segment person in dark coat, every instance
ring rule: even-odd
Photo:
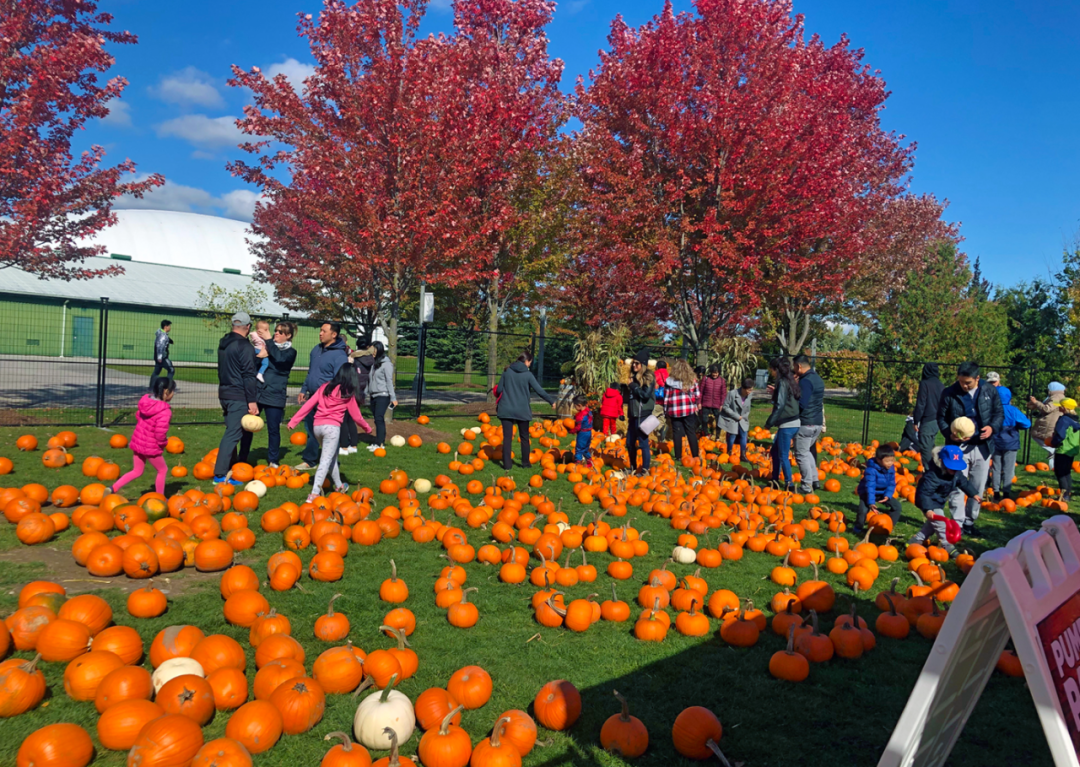
[[[238,312],[232,316],[232,330],[220,340],[218,350],[218,395],[225,421],[225,432],[219,445],[214,474],[214,484],[225,482],[235,485],[244,484],[227,476],[230,468],[237,460],[237,447],[244,433],[240,422],[245,415],[258,415],[257,394],[257,366],[254,348],[246,338],[251,328],[251,317],[245,312]]]
[[[280,460],[280,429],[287,400],[287,389],[290,375],[298,354],[291,344],[296,331],[296,324],[289,322],[278,322],[273,335],[257,330],[266,342],[265,347],[257,356],[266,360],[268,364],[257,390],[256,401],[260,413],[265,414],[268,441],[267,460],[271,467],[277,467]],[[247,462],[254,433],[244,431],[241,438],[238,461]]]
[[[713,417],[713,428],[712,432],[715,439],[719,439],[721,432],[721,412],[727,398],[727,385],[725,380],[720,374],[719,365],[713,365],[709,367],[707,375],[700,378],[701,406],[697,431],[699,435],[707,431],[709,417]]]
[[[1072,462],[1077,458],[1074,451],[1063,445],[1070,430],[1080,430],[1080,423],[1077,419],[1076,414],[1077,402],[1070,398],[1062,399],[1060,407],[1061,412],[1055,423],[1055,429],[1051,439],[1051,446],[1056,449],[1053,458],[1053,469],[1062,494],[1060,500],[1067,502],[1071,502],[1072,478]]]
[[[939,546],[945,549],[952,557],[958,552],[946,539],[946,524],[940,513],[952,496],[958,493],[970,495],[977,504],[981,502],[980,490],[965,477],[967,467],[961,450],[956,444],[933,448],[931,457],[916,487],[915,506],[926,515],[926,521],[921,529],[910,539],[909,543],[923,544],[933,535],[937,534]],[[939,518],[931,520],[931,515]]]
[[[918,448],[924,468],[929,465],[936,437],[940,430],[937,421],[937,412],[944,386],[939,376],[939,368],[937,363],[931,362],[924,364],[917,394],[915,406],[912,416],[914,428],[918,435]]]
[[[349,358],[356,370],[358,382],[358,388],[355,396],[358,406],[364,406],[367,396],[367,391],[370,380],[376,352],[375,347],[371,345],[351,352]],[[342,421],[339,455],[347,455],[356,453],[359,440],[359,434],[356,424],[347,413]],[[359,335],[356,340],[359,345],[363,345],[363,340]]]
[[[347,347],[341,335],[341,322],[326,322],[321,325],[319,333],[320,343],[311,350],[309,358],[309,368],[298,397],[298,404],[303,405],[304,401],[322,385],[331,381],[339,368],[348,361]],[[294,467],[300,471],[309,471],[315,469],[319,463],[320,449],[318,441],[314,434],[314,425],[315,412],[312,408],[305,419],[305,430],[308,436],[308,441],[302,453],[302,463]]]
[[[513,467],[512,456],[513,434],[514,427],[518,429],[522,453],[520,462],[525,469],[531,466],[531,448],[529,436],[529,423],[533,417],[530,402],[533,391],[554,408],[555,401],[553,397],[544,391],[529,368],[533,358],[529,351],[524,351],[504,372],[497,386],[497,405],[496,416],[501,420],[503,436],[503,468],[508,471]]]
[[[960,446],[966,463],[965,474],[980,494],[987,486],[993,445],[993,435],[1001,431],[1005,413],[995,386],[980,380],[980,369],[976,362],[965,362],[959,366],[956,382],[943,390],[937,413],[938,428],[945,434],[947,444]],[[971,497],[964,506],[964,493],[957,489],[949,501],[953,518],[964,527],[964,536],[977,537],[975,525],[981,505]],[[967,417],[975,423],[975,432],[969,439],[959,439],[950,428],[956,418]]]
[[[771,480],[775,482],[783,480],[785,488],[789,491],[795,491],[789,458],[791,445],[800,428],[800,415],[799,402],[801,395],[801,389],[793,374],[791,363],[787,357],[779,357],[770,364],[770,370],[777,380],[772,389],[773,409],[766,421],[766,428],[777,429],[771,450],[772,464]]]
[[[819,469],[817,461],[817,442],[824,429],[824,409],[823,405],[825,386],[822,378],[812,366],[809,358],[801,353],[794,358],[793,363],[800,389],[799,406],[800,425],[793,442],[796,463],[800,472],[799,492],[806,494],[814,492],[819,486]]]
[[[649,434],[642,430],[641,425],[652,414],[655,403],[656,378],[649,368],[649,350],[642,350],[630,361],[630,382],[626,385],[627,419],[627,429],[626,446],[628,453],[629,470],[633,473],[648,474],[651,459],[649,443]],[[640,472],[637,468],[639,448],[642,460]],[[664,371],[666,378],[666,365]]]

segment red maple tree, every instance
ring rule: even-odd
[[[838,294],[868,248],[867,227],[887,201],[901,193],[913,149],[880,128],[879,115],[887,96],[883,80],[865,66],[845,38],[828,48],[816,37],[804,38],[802,16],[793,15],[788,0],[695,0],[695,13],[674,14],[669,2],[661,15],[636,30],[617,18],[590,84],[578,86],[578,115],[584,125],[578,138],[579,163],[588,188],[581,205],[582,244],[595,259],[627,273],[620,281],[657,292],[674,327],[704,360],[710,337],[723,327],[746,327],[761,306],[777,307]],[[607,302],[592,302],[594,317],[608,310]]]
[[[94,145],[74,160],[71,139],[91,119],[109,114],[108,101],[119,97],[127,82],[122,78],[113,78],[101,85],[98,77],[115,63],[105,44],[134,44],[138,38],[127,32],[110,32],[111,15],[98,12],[92,0],[22,0],[4,3],[0,18],[0,269],[13,266],[44,278],[83,279],[123,271],[118,267],[95,271],[81,266],[86,258],[104,252],[104,248],[78,244],[116,221],[110,209],[113,201],[124,194],[140,197],[148,190],[165,182],[158,174],[141,181],[122,182],[121,177],[134,171],[135,164],[129,160],[110,168],[99,167],[106,151]]]

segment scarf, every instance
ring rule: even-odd
[[[278,348],[283,351],[290,349],[292,345],[291,341],[287,341],[282,343],[275,343]]]

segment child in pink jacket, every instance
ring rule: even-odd
[[[167,468],[163,453],[168,437],[168,432],[171,421],[171,406],[168,404],[175,392],[175,382],[172,378],[157,377],[154,381],[151,393],[143,395],[138,404],[137,413],[137,422],[129,446],[133,452],[133,469],[117,480],[109,491],[117,494],[123,486],[142,476],[147,463],[156,470],[155,493],[164,494]]]
[[[310,503],[321,494],[323,483],[329,473],[332,477],[334,487],[338,492],[347,493],[350,486],[342,482],[337,461],[341,426],[346,412],[350,415],[357,426],[366,433],[370,434],[372,429],[362,416],[355,398],[360,389],[355,365],[345,364],[340,367],[332,380],[318,388],[290,420],[287,427],[294,429],[314,407],[315,411],[314,424],[314,435],[321,447],[320,460],[314,480],[312,491],[308,498]]]

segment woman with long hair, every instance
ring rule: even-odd
[[[800,427],[799,401],[801,393],[800,387],[793,374],[790,359],[784,356],[770,362],[770,371],[776,380],[772,390],[773,409],[766,422],[766,428],[777,428],[771,452],[772,458],[772,480],[778,482],[782,476],[787,490],[793,491],[794,487],[790,462],[790,451],[792,442]]]
[[[320,386],[289,421],[288,426],[292,430],[314,408],[314,435],[321,448],[320,459],[308,503],[312,501],[321,494],[323,481],[331,474],[335,490],[347,494],[349,486],[342,481],[338,466],[338,446],[343,418],[347,413],[366,434],[372,430],[361,414],[355,398],[359,388],[356,371],[353,365],[345,364],[340,367],[331,381]]]
[[[531,403],[531,394],[535,393],[553,407],[555,402],[553,397],[544,391],[529,368],[532,361],[532,354],[526,349],[503,373],[497,386],[497,405],[496,416],[500,419],[503,434],[502,451],[503,468],[508,471],[512,468],[513,429],[517,428],[521,445],[521,465],[526,468],[531,466],[531,448],[529,436],[529,424],[532,418]]]
[[[382,342],[377,341],[372,344],[375,350],[367,390],[370,397],[376,436],[374,444],[368,446],[368,451],[373,451],[384,446],[386,433],[385,414],[389,408],[396,408],[398,403],[394,386],[395,370]]]
[[[691,454],[695,460],[699,457],[699,446],[697,432],[697,414],[700,408],[700,393],[697,375],[685,359],[677,359],[670,366],[665,388],[664,405],[664,414],[671,427],[672,438],[674,442],[674,455],[676,462],[681,462],[683,451],[683,441],[684,435],[689,442]]]
[[[638,473],[637,460],[639,449],[642,457],[640,473],[648,473],[650,465],[649,435],[641,429],[641,423],[652,414],[655,400],[656,379],[648,367],[649,355],[647,350],[642,350],[630,361],[630,381],[627,385],[627,431],[626,444],[628,455],[630,472]]]

